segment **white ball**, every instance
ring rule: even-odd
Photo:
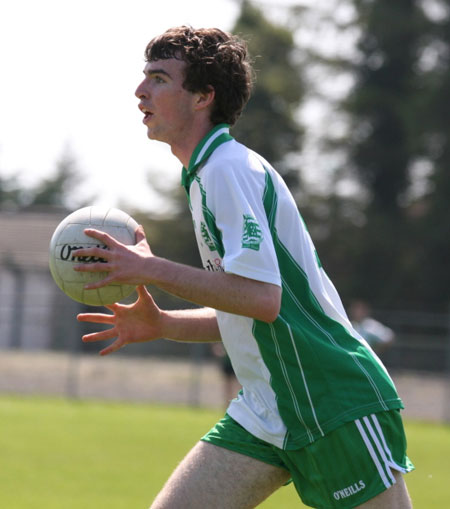
[[[86,273],[73,271],[74,264],[98,262],[102,260],[97,258],[76,257],[71,254],[76,249],[91,247],[101,247],[107,249],[101,242],[84,234],[85,228],[94,228],[107,233],[123,244],[130,245],[135,244],[135,231],[138,225],[133,218],[120,209],[92,206],[79,209],[66,217],[57,227],[50,242],[49,263],[50,271],[56,283],[63,292],[75,301],[94,306],[108,305],[119,301],[130,295],[135,289],[135,285],[125,285],[116,283],[97,289],[85,290],[84,285],[106,278],[107,272]]]

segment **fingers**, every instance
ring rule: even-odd
[[[96,229],[88,228],[84,230],[84,232],[87,236],[94,238],[100,241],[104,244],[109,247],[114,246],[120,244],[116,239],[107,233]]]
[[[114,313],[115,313],[123,306],[117,303],[113,303],[113,304],[106,305],[103,307],[105,307]],[[112,316],[110,315],[105,315],[108,316]]]
[[[89,273],[102,274],[100,273],[110,274],[102,279],[88,283],[84,284],[84,289],[89,290],[101,288],[111,283],[115,280],[114,275],[111,273],[114,269],[112,265],[108,263],[83,263],[85,264],[73,266],[73,270],[77,272]]]
[[[81,322],[103,323],[104,324],[114,324],[115,317],[112,315],[97,313],[84,313],[82,314],[78,314],[77,316],[77,320]]]
[[[105,267],[108,260],[110,254],[109,249],[104,248],[100,247],[86,247],[72,251],[72,260],[76,261],[83,264],[82,267],[105,264]]]
[[[153,299],[151,295],[148,291],[146,287],[144,285],[141,285],[137,286],[136,290],[139,298],[145,300],[154,302],[153,301]]]
[[[108,330],[96,333],[88,334],[82,337],[82,341],[86,343],[108,340],[112,339],[117,336],[117,332],[115,328],[113,328]],[[110,345],[100,351],[99,354],[103,356],[107,355],[116,351],[123,347],[126,343],[119,337]]]
[[[84,284],[84,289],[88,290],[97,289],[107,286],[110,283],[114,281],[114,280],[113,276],[109,276],[96,282],[89,283],[85,285]]]
[[[103,356],[107,355],[116,351],[123,347],[125,344],[124,342],[120,340],[120,338],[114,342],[110,345],[99,352],[100,355]]]
[[[87,334],[81,337],[83,342],[87,343],[110,340],[114,338],[118,338],[113,343],[99,352],[101,356],[107,355],[120,349],[125,343],[118,335],[116,327],[111,328],[103,331]],[[114,325],[115,319],[115,315],[111,315],[98,313],[85,313],[77,315],[77,319],[82,322],[88,322],[106,324]],[[113,311],[118,307],[116,305],[106,306]]]
[[[114,327],[110,329],[99,332],[92,333],[82,336],[82,341],[86,343],[101,341],[109,340],[114,338],[118,336],[117,331]]]
[[[142,241],[142,240],[146,240],[146,237],[143,226],[141,225],[139,225],[135,233],[136,240],[136,244]]]
[[[107,233],[99,230],[89,228],[84,230],[84,233],[88,236],[100,241],[103,245],[103,247],[99,246],[95,247],[87,247],[75,250],[72,253],[72,257],[84,265],[75,266],[74,270],[86,271],[103,270],[109,270],[106,268],[101,268],[100,264],[108,262],[108,250],[121,244],[113,237]],[[85,268],[89,266],[89,270]]]

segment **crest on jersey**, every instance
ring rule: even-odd
[[[205,223],[202,221],[200,226],[200,230],[202,238],[204,242],[209,249],[211,251],[215,251],[216,247],[209,233]]]
[[[246,248],[251,249],[258,251],[261,243],[263,241],[263,237],[261,229],[257,221],[253,216],[249,215],[243,215],[243,229],[242,244],[242,248]]]

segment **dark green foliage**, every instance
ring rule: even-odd
[[[270,22],[260,10],[247,1],[243,1],[240,15],[232,32],[244,38],[248,43],[249,51],[254,63],[256,74],[255,89],[242,117],[232,132],[236,138],[263,156],[283,174],[294,193],[299,184],[299,169],[290,167],[287,160],[286,155],[300,150],[302,141],[303,130],[295,119],[294,115],[304,95],[304,85],[302,77],[302,70],[296,60],[296,48],[292,32],[286,28]]]
[[[427,15],[428,3],[417,0],[349,0],[356,12],[355,24],[359,28],[358,56],[347,61],[330,60],[330,74],[352,69],[355,85],[340,106],[347,113],[350,128],[347,136],[327,144],[345,152],[348,158],[348,168],[361,187],[361,195],[346,199],[332,191],[322,196],[309,196],[307,206],[303,210],[324,265],[346,301],[356,297],[364,298],[376,307],[405,308],[435,311],[446,311],[450,302],[448,261],[450,257],[450,108],[447,96],[450,88],[450,15],[448,8],[441,11],[440,17]],[[424,176],[415,175],[412,169],[421,164],[428,168],[429,174]],[[345,171],[338,167],[336,182]],[[418,179],[423,179],[418,192]]]
[[[356,86],[348,102],[348,110],[352,114],[353,130],[351,155],[357,174],[370,193],[371,207],[375,212],[397,216],[400,212],[399,199],[408,186],[408,167],[414,155],[412,134],[414,129],[410,122],[417,120],[410,114],[417,91],[417,70],[418,50],[422,35],[423,17],[416,0],[381,0],[366,2],[355,2],[358,7],[363,30],[359,43],[361,60],[355,67]]]
[[[15,177],[10,177],[8,178],[0,176],[0,209],[13,209],[18,208],[21,203],[23,193],[19,184]]]
[[[30,197],[29,206],[42,206],[67,207],[70,202],[71,198],[74,194],[76,187],[82,183],[82,176],[78,170],[76,161],[70,154],[66,154],[57,162],[55,174],[39,183],[35,188],[31,190]],[[85,203],[77,204],[76,208],[89,204],[89,199]]]
[[[446,180],[440,168],[440,159],[445,157],[449,116],[445,114],[446,101],[438,97],[439,84],[448,80],[448,62],[440,66],[441,77],[436,76],[436,69],[421,69],[421,56],[434,39],[432,22],[426,18],[419,0],[368,0],[364,1],[354,0],[361,32],[358,45],[360,59],[354,65],[355,86],[345,104],[352,126],[349,142],[350,163],[368,197],[362,209],[365,219],[352,233],[352,248],[342,255],[340,262],[352,260],[353,275],[344,287],[346,299],[356,295],[382,307],[445,308],[448,302],[448,293],[443,287],[438,296],[433,290],[443,276],[448,289],[448,279],[439,272],[446,270],[442,263],[439,271],[436,264],[449,245],[441,219],[448,207],[438,205],[449,200],[440,198],[436,187],[426,196],[407,198],[411,184],[410,169],[419,158],[432,159],[433,175],[432,180],[440,180],[443,188]],[[339,260],[332,254],[332,266],[339,266]],[[329,237],[339,242],[335,230]],[[436,145],[440,145],[439,156],[435,157]]]
[[[0,175],[0,208],[7,209],[20,209],[32,207],[49,208],[70,208],[75,209],[86,205],[90,203],[92,197],[87,197],[82,200],[79,199],[74,201],[75,192],[78,186],[83,183],[83,174],[78,170],[76,159],[71,155],[65,152],[56,164],[55,170],[53,175],[40,181],[34,186],[26,188],[19,181],[18,177],[2,178]]]

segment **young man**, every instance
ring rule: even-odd
[[[406,454],[406,443],[399,411],[403,407],[391,379],[373,351],[351,326],[337,293],[325,273],[295,203],[284,182],[268,162],[230,137],[229,126],[234,124],[250,96],[252,73],[245,44],[218,29],[172,28],[147,45],[144,79],[136,91],[149,139],[166,142],[183,165],[182,181],[187,193],[204,270],[162,259],[152,253],[142,228],[137,229],[135,246],[124,246],[106,234],[91,229],[86,232],[109,247],[108,252],[95,248],[81,250],[76,254],[102,256],[108,263],[79,265],[76,270],[109,272],[102,282],[87,286],[94,289],[113,281],[138,285],[138,299],[133,305],[109,305],[112,314],[80,314],[79,320],[112,325],[108,330],[86,335],[83,341],[116,340],[100,352],[107,355],[130,343],[165,338],[181,341],[222,341],[244,390],[231,403],[224,418],[187,454],[153,503],[152,508],[253,508],[291,479],[305,504],[315,507],[371,507],[410,508],[409,497],[401,474],[413,468]],[[157,307],[144,285],[152,285],[204,307],[195,310],[163,311]]]

